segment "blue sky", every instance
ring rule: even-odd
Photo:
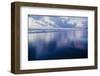
[[[46,28],[50,29],[55,28],[70,28],[79,27],[83,28],[88,26],[88,17],[79,17],[75,16],[77,17],[73,16],[50,16],[36,15],[30,15],[28,16],[29,24],[29,28]]]

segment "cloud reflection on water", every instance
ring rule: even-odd
[[[88,40],[88,18],[86,17],[81,17],[67,16],[63,17],[59,16],[45,16],[39,15],[41,16],[37,15],[36,16],[34,15],[29,15],[28,18],[29,22],[28,35],[28,60],[42,60],[59,59],[68,59],[83,58],[87,58],[88,56],[88,42],[87,44]]]

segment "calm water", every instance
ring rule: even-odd
[[[88,49],[87,38],[88,40],[87,35],[88,37],[86,29],[83,30],[65,30],[51,31],[37,32],[33,31],[35,32],[31,32],[29,33],[28,42],[28,60],[43,60],[58,59],[70,59],[83,58],[87,58],[88,56],[88,52],[87,47]]]

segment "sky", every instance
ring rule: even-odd
[[[38,29],[42,28],[40,29],[45,28],[49,29],[56,28],[71,28],[78,27],[83,28],[88,26],[88,17],[84,17],[70,16],[51,16],[37,15],[29,15],[28,18],[28,25],[30,30],[30,28],[33,29]]]

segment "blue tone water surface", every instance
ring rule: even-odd
[[[87,58],[88,56],[88,45],[87,43],[88,39],[87,35],[88,33],[86,29],[69,30],[67,29],[68,30],[63,30],[49,31],[51,30],[47,31],[43,31],[43,30],[39,32],[39,30],[36,30],[32,32],[29,32],[28,41],[28,59],[29,61],[36,60],[44,60],[59,59],[70,59],[83,58]]]

